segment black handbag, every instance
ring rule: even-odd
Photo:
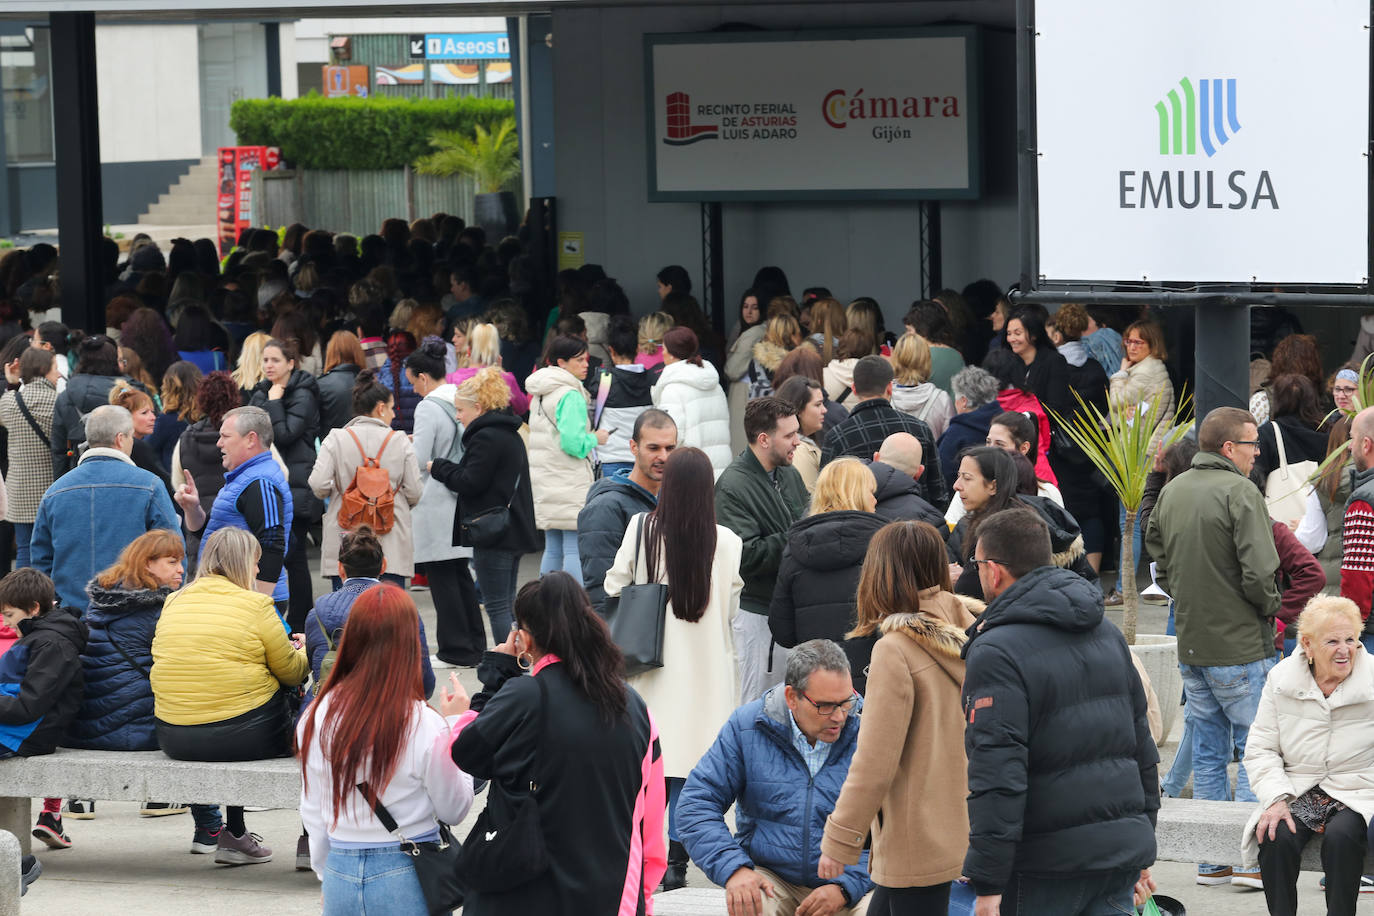
[[[528,792],[516,794],[506,789],[499,780],[493,780],[489,787],[487,805],[478,816],[458,858],[457,873],[464,888],[483,893],[495,894],[512,890],[537,878],[549,868],[549,856],[540,822],[537,802],[540,752],[546,736],[548,698],[547,687],[542,678],[535,676],[541,702],[533,772],[528,782]]]
[[[496,547],[505,536],[510,526],[510,513],[509,508],[518,490],[522,475],[517,475],[511,496],[506,505],[489,508],[473,515],[462,518],[460,522],[462,537],[468,546],[480,548]]]
[[[409,855],[414,866],[430,916],[443,916],[462,906],[464,901],[464,894],[457,875],[456,866],[461,850],[460,844],[453,838],[449,826],[442,821],[438,821],[439,841],[413,841],[400,834],[397,824],[379,797],[372,808],[385,829],[399,837],[401,850]],[[356,786],[366,799],[366,782]]]
[[[605,603],[605,611],[611,636],[624,655],[625,675],[629,677],[663,666],[664,635],[668,597],[668,585],[660,583],[633,584],[642,550],[644,516],[641,515],[637,524],[635,562],[631,571],[632,583],[623,587],[619,596],[607,596]]]

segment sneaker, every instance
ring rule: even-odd
[[[26,855],[21,857],[21,896],[26,894],[29,886],[42,875],[42,865],[34,855]]]
[[[311,860],[311,853],[309,843],[309,838],[307,834],[302,834],[298,839],[296,850],[296,856],[295,867],[296,871],[309,871],[312,869]]]
[[[1199,885],[1209,886],[1230,884],[1233,872],[1231,867],[1223,866],[1198,866],[1196,882]]]
[[[156,817],[182,814],[189,812],[189,806],[184,803],[173,803],[145,801],[140,810],[140,815],[144,817]]]
[[[194,831],[192,844],[189,850],[191,854],[215,854],[218,849],[219,837],[224,831],[222,826],[212,831],[208,829],[197,826]]]
[[[457,666],[440,658],[438,655],[430,655],[430,662],[432,669],[450,669]]]
[[[1241,867],[1231,869],[1232,875],[1230,883],[1235,886],[1244,887],[1263,890],[1263,883],[1259,868],[1250,869]]]
[[[429,585],[427,575],[420,573],[416,573],[412,578],[410,586],[411,591],[421,592],[429,590]]]
[[[33,836],[41,840],[49,847],[53,849],[62,849],[69,848],[72,844],[70,838],[63,833],[61,817],[44,811],[39,816],[32,832]]]
[[[1104,607],[1121,607],[1124,603],[1124,597],[1114,589],[1105,596],[1103,603]]]
[[[95,802],[91,799],[77,799],[73,798],[68,800],[66,804],[66,812],[67,816],[73,819],[79,819],[86,820],[95,818]]]
[[[1362,875],[1360,886],[1360,894],[1374,894],[1374,875]],[[1324,893],[1326,886],[1326,879],[1324,875],[1319,880],[1319,887]]]
[[[246,833],[240,837],[234,837],[228,829],[222,829],[218,836],[215,863],[231,865],[257,864],[270,862],[272,858],[272,850],[261,843],[261,836],[253,833]]]

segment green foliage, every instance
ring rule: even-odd
[[[313,95],[298,99],[247,99],[234,102],[229,121],[241,145],[279,146],[285,161],[299,168],[370,170],[399,169],[430,152],[430,138],[440,130],[472,134],[477,126],[494,127],[513,117],[514,105],[508,100],[461,97],[438,99],[386,98],[326,98]]]
[[[500,192],[507,182],[520,174],[518,138],[514,118],[509,118],[496,125],[494,130],[490,131],[480,123],[475,126],[475,132],[470,136],[460,131],[439,131],[430,140],[430,145],[437,151],[416,161],[415,168],[419,173],[441,177],[458,175],[471,176],[476,182],[478,193]]]
[[[1112,412],[1108,417],[1074,391],[1080,409],[1067,418],[1054,411],[1048,411],[1060,428],[1104,476],[1126,510],[1121,559],[1123,610],[1123,632],[1128,644],[1135,644],[1139,601],[1133,558],[1135,518],[1143,500],[1147,476],[1154,469],[1155,455],[1182,439],[1192,425],[1191,396],[1185,392],[1175,416],[1176,425],[1161,431],[1158,442],[1154,441],[1163,413],[1163,393],[1157,394],[1143,410]]]

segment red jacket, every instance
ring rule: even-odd
[[[1301,544],[1286,523],[1274,522],[1272,527],[1279,560],[1278,582],[1282,600],[1278,618],[1281,623],[1276,629],[1276,648],[1281,651],[1283,647],[1283,628],[1293,623],[1311,598],[1320,592],[1327,584],[1325,572],[1313,554]]]
[[[1039,441],[1036,455],[1034,459],[1036,476],[1039,480],[1046,481],[1057,486],[1058,482],[1048,460],[1048,454],[1051,442],[1051,430],[1048,416],[1039,399],[1033,394],[1014,388],[1008,388],[999,392],[997,400],[1004,410],[1031,414],[1037,425]]]
[[[1341,595],[1353,601],[1357,606],[1363,619],[1368,619],[1371,609],[1371,596],[1374,591],[1374,508],[1363,499],[1353,498],[1344,512],[1342,535]]]

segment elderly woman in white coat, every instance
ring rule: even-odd
[[[629,681],[653,713],[661,736],[669,809],[669,849],[664,891],[684,886],[688,856],[676,832],[675,806],[688,774],[714,741],[720,726],[734,709],[738,695],[735,654],[731,623],[738,611],[743,582],[739,569],[743,544],[737,534],[715,523],[713,468],[700,449],[679,446],[665,464],[657,505],[654,511],[631,518],[621,546],[604,582],[609,604],[628,584],[667,583],[669,600],[664,629],[663,667],[640,674]]]
[[[487,644],[480,602],[468,564],[473,549],[453,545],[454,517],[457,510],[457,495],[431,476],[426,468],[436,457],[458,462],[462,454],[462,427],[458,421],[455,400],[457,386],[445,382],[446,346],[439,337],[429,337],[405,361],[405,374],[421,399],[415,408],[413,444],[424,490],[412,514],[415,565],[428,579],[436,615],[436,652],[431,661],[435,667],[449,666],[476,667]]]
[[[344,426],[331,430],[321,446],[308,480],[312,493],[330,501],[323,520],[323,542],[321,546],[321,576],[331,579],[336,590],[343,581],[338,559],[342,530],[339,521],[342,497],[354,480],[355,472],[369,459],[375,459],[387,472],[393,496],[394,521],[389,531],[378,533],[383,549],[385,566],[382,576],[404,587],[404,580],[412,576],[414,547],[411,509],[420,499],[422,487],[416,456],[408,436],[390,428],[395,415],[392,394],[374,375],[371,369],[359,373],[351,395],[354,418]]]
[[[728,403],[715,368],[701,359],[697,335],[690,328],[676,327],[666,332],[664,340],[664,363],[658,382],[653,386],[651,394],[654,405],[672,416],[679,430],[679,447],[699,448],[707,455],[717,479],[733,459],[730,442],[730,417]]]
[[[1252,789],[1261,802],[1247,825],[1242,847],[1243,861],[1252,866],[1258,859],[1269,913],[1278,916],[1297,913],[1296,884],[1304,846],[1316,833],[1323,836],[1321,858],[1326,877],[1327,914],[1354,916],[1367,844],[1367,826],[1374,811],[1374,665],[1359,641],[1363,623],[1354,602],[1334,595],[1311,598],[1298,620],[1300,635],[1296,651],[1273,668],[1265,683],[1258,710],[1247,739],[1244,762]]]

